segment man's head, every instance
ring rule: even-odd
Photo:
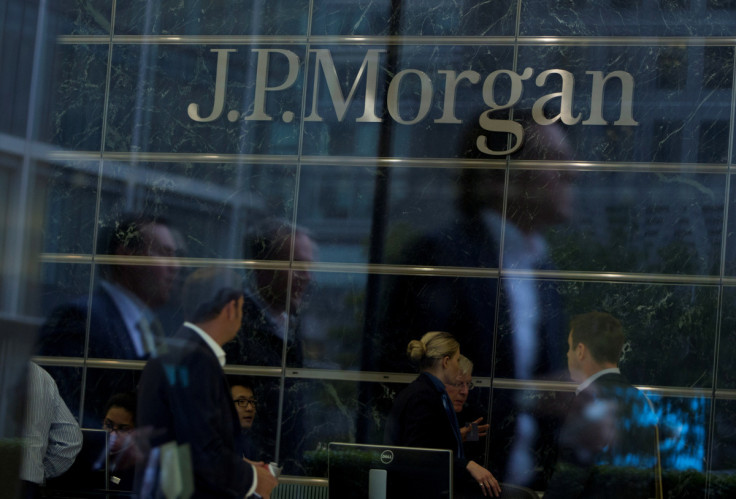
[[[276,219],[269,219],[262,223],[247,235],[244,244],[246,257],[258,260],[272,260],[289,261],[293,247],[293,262],[312,263],[316,256],[316,245],[308,231],[302,228],[293,226],[284,220]],[[290,294],[288,284],[289,272],[285,270],[258,269],[253,272],[258,293],[268,306],[280,312],[284,311],[288,295],[291,309],[296,310],[300,307],[305,293],[311,281],[311,274],[308,269],[296,269],[291,272],[291,290]]]
[[[179,266],[171,262],[162,263],[164,259],[176,257],[178,246],[169,224],[164,218],[138,214],[124,216],[110,226],[107,241],[107,254],[112,256],[129,257],[143,257],[148,260],[136,265],[130,264],[114,264],[107,267],[105,275],[137,296],[142,302],[151,307],[164,305],[169,299],[179,271]]]
[[[593,311],[585,314],[579,315],[572,319],[570,332],[568,336],[568,366],[572,379],[579,383],[596,372],[617,365],[625,340],[622,326],[619,320],[607,313]]]
[[[515,168],[510,172],[506,185],[503,169],[470,168],[461,170],[457,183],[457,207],[468,216],[476,216],[488,210],[503,212],[504,189],[506,189],[507,208],[506,212],[509,219],[524,232],[534,232],[571,219],[574,207],[573,185],[574,173],[566,171],[564,162],[572,160],[574,155],[564,126],[558,123],[543,126],[535,122],[529,111],[517,110],[513,120],[520,123],[524,131],[524,140],[521,148],[509,157],[513,160],[543,161],[553,164],[559,162],[564,163],[553,169],[527,169]],[[463,154],[475,158],[489,158],[475,151],[475,141],[478,136],[486,136],[488,141],[493,142],[492,149],[505,150],[508,133],[489,133],[473,123],[459,146]]]
[[[251,429],[256,415],[257,409],[256,405],[257,401],[255,397],[252,384],[246,381],[239,381],[231,385],[231,393],[235,406],[240,424],[242,429]]]
[[[119,453],[127,444],[129,434],[135,429],[135,425],[137,405],[136,395],[132,392],[122,392],[114,395],[109,399],[105,407],[105,415],[102,424],[103,429],[110,433],[110,453]]]
[[[209,267],[196,270],[186,278],[182,293],[182,304],[186,320],[200,326],[221,345],[233,339],[236,335],[241,325],[243,300],[242,278],[240,274],[231,269],[215,267]]]
[[[470,389],[472,389],[472,377],[473,363],[466,357],[461,355],[459,359],[459,374],[455,383],[445,385],[447,391],[454,408],[457,413],[461,412],[469,394]]]

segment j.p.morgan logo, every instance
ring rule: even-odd
[[[590,77],[588,116],[573,112],[573,94],[576,82],[573,74],[563,69],[547,69],[535,74],[535,69],[527,67],[520,72],[503,69],[493,71],[485,76],[474,70],[436,70],[435,78],[444,89],[442,106],[432,102],[436,84],[426,72],[416,69],[404,69],[393,74],[388,83],[385,107],[391,119],[402,125],[414,125],[428,118],[431,109],[441,108],[441,116],[434,118],[434,123],[449,124],[463,124],[456,116],[456,93],[468,85],[480,85],[483,102],[487,108],[477,118],[479,127],[488,133],[506,133],[513,138],[506,149],[493,149],[485,133],[476,137],[475,144],[480,152],[494,156],[512,154],[523,144],[524,130],[520,123],[506,119],[497,119],[500,112],[513,108],[521,100],[525,85],[533,84],[542,89],[553,75],[560,85],[554,84],[556,91],[537,98],[532,105],[531,116],[536,123],[545,126],[560,121],[566,125],[610,125],[610,121],[603,116],[603,98],[606,85],[609,81],[618,80],[620,84],[620,107],[614,126],[638,126],[633,116],[634,77],[627,72],[618,70],[605,74],[601,71],[585,71]],[[345,96],[329,49],[310,49],[312,68],[311,109],[305,110],[304,122],[322,122],[328,111],[320,108],[320,103],[330,102],[337,121],[342,122],[361,82],[365,79],[365,95],[362,115],[355,119],[355,123],[380,123],[384,119],[377,114],[379,75],[384,75],[379,64],[383,49],[368,49],[347,96]],[[270,48],[251,49],[257,56],[252,112],[245,117],[237,110],[228,110],[226,116],[229,121],[273,121],[274,117],[266,111],[266,94],[286,91],[297,82],[300,61],[297,54],[289,50]],[[219,48],[210,50],[218,56],[212,110],[206,117],[200,113],[200,104],[191,101],[187,109],[188,117],[197,122],[213,122],[223,115],[227,87],[229,58],[237,49]],[[402,85],[407,85],[413,79],[411,83],[418,86],[418,105],[411,116],[406,116],[400,109]],[[282,58],[281,63],[286,62],[286,69],[278,82],[268,81],[269,67],[274,65],[275,58]],[[324,78],[330,99],[326,101],[320,99],[320,75]],[[295,119],[295,110],[284,110],[279,118],[288,123]],[[503,96],[497,96],[498,83],[505,79]],[[558,114],[549,116],[551,108]]]
[[[383,450],[380,456],[380,459],[383,464],[389,464],[393,461],[394,457],[394,453],[390,450]]]

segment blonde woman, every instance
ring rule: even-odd
[[[450,449],[455,453],[456,487],[463,497],[481,496],[492,496],[497,497],[500,493],[500,485],[490,472],[474,461],[465,459],[460,431],[452,402],[445,388],[446,383],[455,383],[460,373],[459,363],[460,353],[459,343],[448,332],[428,332],[419,340],[412,340],[407,347],[407,354],[412,362],[419,366],[420,375],[397,396],[387,421],[385,436],[386,443],[392,445],[445,449]],[[469,482],[474,486],[470,490],[475,493],[467,493],[468,487],[463,485]]]

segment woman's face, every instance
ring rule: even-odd
[[[231,392],[235,406],[237,411],[240,424],[242,429],[249,429],[252,427],[256,413],[256,403],[254,395],[251,389],[239,385],[231,386]]]

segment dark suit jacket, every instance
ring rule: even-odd
[[[457,480],[465,481],[469,475],[466,470],[467,460],[457,456],[457,440],[453,429],[454,421],[450,420],[442,402],[442,394],[437,389],[427,375],[421,373],[418,378],[411,383],[397,395],[387,420],[384,436],[384,443],[390,445],[453,450],[454,455],[454,473]]]
[[[144,369],[139,386],[137,420],[139,429],[152,428],[151,439],[152,448],[173,441],[190,446],[195,489],[194,498],[243,498],[254,480],[252,467],[243,461],[240,445],[240,427],[230,391],[224,372],[213,352],[196,332],[183,326],[168,345],[168,352],[149,361]]]
[[[257,298],[247,292],[244,297],[242,326],[235,340],[227,344],[224,348],[226,352],[228,364],[264,366],[281,366],[281,361],[283,346],[283,341],[277,333],[277,327],[262,306]],[[303,361],[302,343],[298,337],[298,331],[295,324],[298,318],[293,314],[290,318],[290,329],[287,341],[287,367],[302,367]]]
[[[137,355],[121,315],[111,296],[102,287],[98,287],[93,294],[91,307],[90,324],[89,357],[134,360],[141,359]],[[85,336],[88,305],[86,297],[81,297],[69,303],[64,304],[53,310],[41,328],[39,336],[39,355],[82,357],[84,353]]]
[[[600,377],[575,397],[559,436],[559,453],[556,467],[545,494],[545,498],[616,498],[625,497],[630,499],[653,497],[654,489],[654,471],[657,459],[656,418],[646,397],[620,374],[610,373]]]
[[[99,287],[93,292],[90,315],[90,333],[87,357],[133,360],[142,360],[137,354],[122,317],[112,298],[104,288]],[[39,330],[38,355],[51,356],[84,357],[84,351],[88,305],[88,297],[81,297],[54,309]],[[85,396],[84,427],[99,428],[102,423],[104,407],[108,399],[116,393],[134,390],[138,381],[139,371],[95,371],[94,375],[88,376]],[[57,368],[48,369],[57,381],[61,395],[76,417],[79,416],[79,402],[83,371],[79,368]]]

